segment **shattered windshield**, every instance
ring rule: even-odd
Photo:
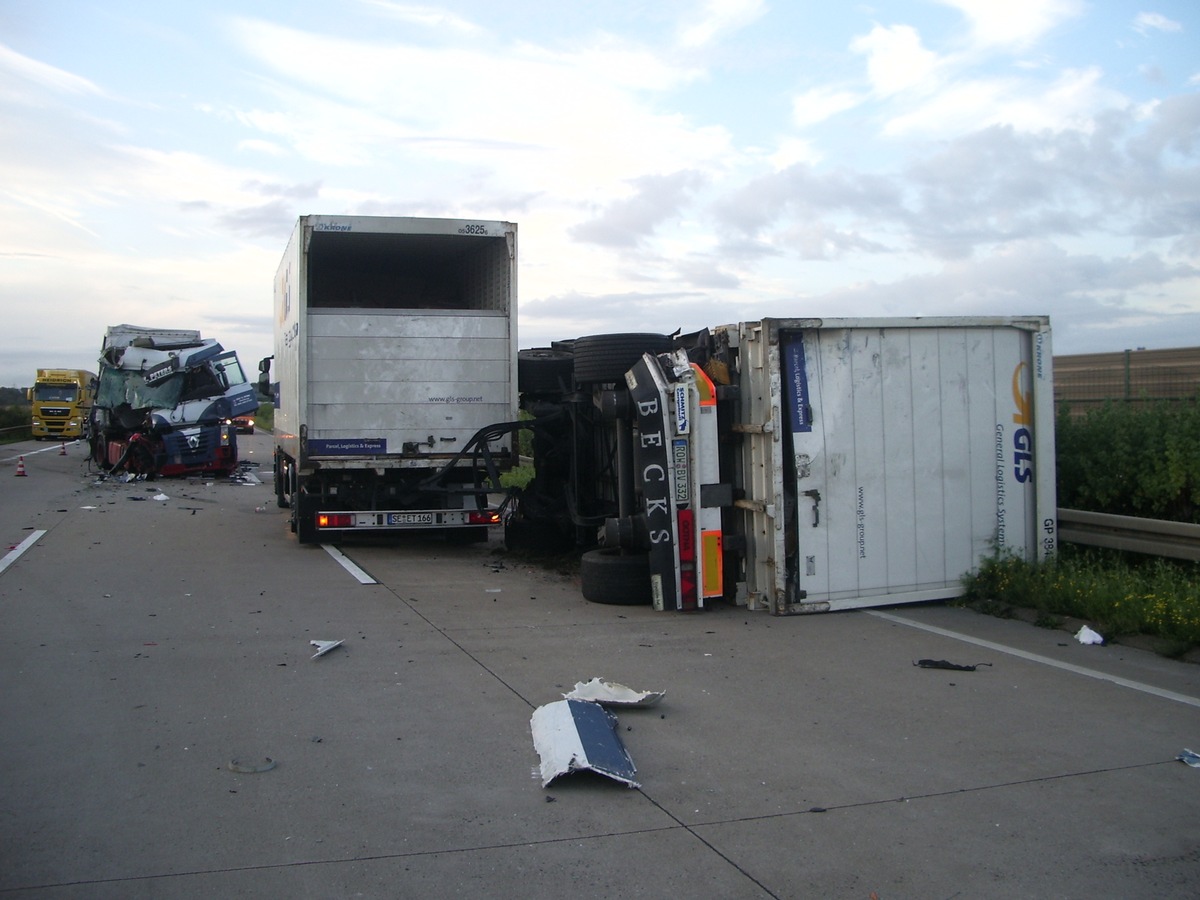
[[[105,368],[100,376],[95,405],[102,408],[113,409],[127,402],[132,409],[144,409],[149,408],[168,409],[177,406],[183,387],[183,373],[175,373],[163,378],[152,385],[146,385],[142,373],[109,368]]]

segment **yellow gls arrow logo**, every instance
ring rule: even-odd
[[[1022,369],[1028,369],[1027,363],[1022,362],[1015,367],[1012,379],[1012,393],[1016,411],[1012,417],[1014,424],[1020,426],[1013,432],[1014,457],[1013,455],[1014,475],[1018,482],[1025,483],[1031,480],[1033,476],[1032,438],[1030,427],[1033,423],[1033,406],[1032,391],[1022,390]]]

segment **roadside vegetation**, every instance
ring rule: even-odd
[[[1030,563],[1013,556],[994,555],[966,579],[967,591],[962,601],[978,610],[1004,616],[1014,615],[1016,609],[1036,610],[1036,624],[1057,628],[1065,617],[1085,620],[1109,640],[1131,635],[1147,635],[1163,639],[1160,651],[1168,655],[1180,655],[1200,644],[1200,568],[1198,564],[1064,545],[1054,559],[1042,564]]]
[[[31,406],[26,398],[25,389],[4,387],[0,389],[0,444],[31,439]]]
[[[1108,638],[1142,634],[1161,639],[1158,650],[1167,655],[1180,655],[1200,645],[1200,564],[1064,544],[1054,558],[1040,565],[1002,554],[993,555],[976,571],[965,576],[965,602],[982,611],[1011,616],[1017,609],[1034,610],[1038,624],[1056,628],[1063,617],[1086,620]],[[1058,501],[1059,507],[1200,524],[1200,398],[1184,403],[1133,404],[1111,403],[1079,417],[1061,409],[1056,428]]]
[[[1060,410],[1056,430],[1058,503],[1059,507],[1200,524],[1200,396],[1188,402],[1161,402],[1144,405],[1109,403],[1076,418],[1067,408]]]
[[[501,474],[501,484],[506,488],[525,488],[532,479],[535,473],[532,463],[533,450],[532,443],[532,433],[527,428],[516,432],[520,456],[524,461],[519,465],[508,471]],[[519,417],[522,421],[532,418],[528,412],[522,410]]]
[[[254,416],[256,429],[269,433],[273,431],[273,427],[274,410],[273,403],[268,402],[261,402]]]

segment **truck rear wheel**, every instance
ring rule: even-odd
[[[646,605],[652,602],[649,562],[649,554],[623,554],[618,549],[602,548],[584,552],[580,562],[581,589],[584,597],[591,602],[614,605]]]
[[[283,509],[288,509],[291,505],[288,493],[288,470],[286,465],[280,457],[276,455],[274,470],[274,486],[278,508]]]
[[[619,382],[623,380],[626,372],[648,352],[655,354],[669,352],[673,341],[669,335],[646,333],[619,333],[588,336],[577,338],[574,343],[574,375],[576,383],[581,384]]]
[[[559,395],[571,389],[574,364],[572,351],[553,348],[532,348],[518,351],[518,390],[524,394],[552,394]]]

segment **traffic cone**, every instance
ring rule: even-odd
[[[67,454],[65,443],[66,441],[62,442],[59,455],[62,456],[66,456]]]
[[[27,474],[25,469],[24,460],[23,456],[19,456],[18,463],[15,475],[19,477],[25,477]]]

